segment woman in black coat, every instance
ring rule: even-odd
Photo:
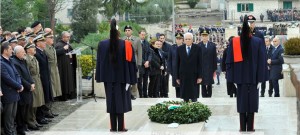
[[[159,96],[159,92],[160,84],[162,72],[163,69],[164,71],[164,67],[163,64],[162,59],[159,53],[159,49],[158,49],[160,44],[162,44],[161,41],[157,40],[153,40],[151,43],[150,52],[152,54],[152,58],[150,62],[150,69],[149,76],[150,80],[149,84],[148,95],[149,97],[153,97],[155,98]]]

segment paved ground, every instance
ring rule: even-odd
[[[180,135],[189,134],[212,134],[217,135],[222,134],[227,135],[239,134],[238,129],[238,115],[236,111],[236,98],[230,98],[226,94],[224,75],[221,78],[221,85],[214,85],[213,92],[213,97],[209,99],[200,98],[197,100],[209,106],[213,114],[206,123],[201,123],[189,125],[180,125],[177,129],[168,128],[166,124],[159,124],[151,122],[148,118],[147,114],[147,110],[151,105],[164,100],[181,100],[175,98],[175,93],[173,88],[170,88],[170,98],[161,99],[163,98],[142,98],[144,99],[139,98],[133,102],[133,111],[126,114],[126,127],[130,129],[129,135],[138,134],[149,134],[153,135],[164,134],[176,134]],[[98,98],[96,103],[93,99],[85,99],[82,103],[73,105],[74,102],[69,102],[61,103],[60,107],[56,106],[61,114],[49,127],[43,129],[42,132],[30,132],[30,134],[37,135],[43,134],[47,135],[90,134],[102,134],[100,135],[112,134],[108,132],[109,126],[109,116],[106,112],[106,106],[105,99]],[[292,135],[296,134],[296,124],[297,126],[296,117],[296,98],[291,98],[283,97],[279,98],[269,97],[260,98],[260,106],[259,113],[256,114],[255,119],[255,123],[256,135]]]

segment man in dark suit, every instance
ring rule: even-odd
[[[166,42],[165,43],[165,39],[166,39],[164,34],[160,34],[159,39],[162,43],[162,48],[161,48],[164,53],[165,53],[164,56],[166,56],[165,59],[168,60],[168,54],[171,47],[171,45]],[[164,90],[162,91],[166,91],[168,94],[169,90],[169,73],[167,73],[163,78],[162,82],[163,82],[162,87]],[[167,67],[166,67],[167,69],[169,68]],[[166,95],[167,97],[169,96],[167,95]]]
[[[150,47],[149,43],[145,38],[146,34],[147,33],[143,30],[139,32],[139,36],[141,40],[142,50],[142,64],[143,65],[139,66],[139,71],[138,86],[139,96],[145,98],[147,98],[148,97],[147,92],[148,85],[149,69],[149,63],[151,60],[152,55],[151,55],[150,51]]]
[[[267,59],[270,59],[272,55],[272,52],[274,48],[271,44],[271,39],[268,37],[265,38],[266,51]],[[262,82],[261,87],[261,97],[265,97],[264,96],[266,86],[266,82]],[[272,82],[273,81],[269,80],[269,95],[270,97],[270,93],[273,88]],[[268,65],[268,70],[270,75],[270,65]],[[269,76],[268,77],[269,79]]]
[[[186,102],[188,102],[191,98],[192,102],[196,102],[199,97],[199,84],[200,84],[202,80],[202,76],[201,49],[198,45],[194,44],[193,43],[193,35],[190,33],[186,33],[184,36],[184,41],[186,45],[179,46],[177,50],[176,64],[174,77],[176,78],[176,82],[180,85],[180,98],[181,98]]]
[[[29,111],[30,105],[32,104],[33,98],[32,92],[35,88],[34,82],[31,76],[26,63],[25,59],[26,55],[25,51],[23,47],[18,45],[14,49],[14,54],[16,54],[12,56],[12,62],[15,66],[17,70],[21,77],[21,81],[23,86],[24,86],[24,90],[18,94],[20,94],[20,99],[18,103],[17,116],[16,123],[17,121],[17,132],[20,134],[25,134],[25,131],[29,130],[26,128],[28,118],[27,118]]]
[[[3,95],[1,98],[1,101],[3,105],[3,109],[2,116],[3,118],[1,122],[3,122],[4,132],[2,132],[6,135],[14,135],[16,134],[14,130],[15,129],[14,124],[15,119],[17,110],[17,104],[20,98],[19,93],[23,91],[24,87],[22,85],[20,76],[17,70],[13,64],[12,61],[11,57],[12,53],[12,48],[7,41],[1,44],[1,59],[0,57],[1,65],[1,88]]]
[[[212,42],[209,41],[209,31],[208,31],[204,29],[204,30],[200,32],[201,34],[202,42],[199,44],[201,48],[202,54],[202,79],[203,79],[201,83],[202,87],[202,97],[208,97],[208,98],[212,96],[212,84],[214,84],[214,74],[217,69],[217,60],[216,45]]]
[[[44,50],[46,47],[46,43],[43,34],[41,34],[36,37],[36,38],[32,39],[36,46],[36,52],[35,56],[38,61],[40,69],[40,76],[42,84],[44,95],[45,104],[47,104],[37,108],[37,113],[42,113],[46,115],[44,116],[48,118],[52,118],[54,117],[50,112],[50,105],[53,100],[51,85],[50,72],[48,60],[48,58],[44,51]],[[36,118],[39,120],[37,120],[38,122],[43,124],[45,120],[48,122],[52,121],[50,120],[44,119],[40,119]]]
[[[283,79],[282,69],[282,65],[284,62],[282,55],[283,55],[284,51],[284,50],[280,44],[280,41],[278,37],[275,37],[273,40],[274,50],[273,48],[271,59],[270,57],[267,61],[270,66],[270,80],[272,80],[272,83],[274,88],[275,94],[274,96],[276,97],[280,97],[279,88],[278,80],[281,79]],[[269,92],[269,96],[271,97],[273,92],[271,89]]]

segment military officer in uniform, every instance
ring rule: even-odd
[[[142,47],[140,38],[136,37],[132,35],[133,30],[131,26],[130,25],[126,25],[124,28],[124,31],[126,36],[121,39],[126,40],[127,40],[131,42],[135,53],[135,56],[137,67],[139,67],[139,70],[142,65],[142,53],[143,49]],[[134,101],[135,100],[138,92],[137,85],[133,85],[131,88],[131,95],[132,93],[131,97]],[[139,77],[139,72],[138,70],[137,76]]]
[[[177,33],[175,34],[176,40],[176,44],[172,45],[169,52],[168,57],[169,58],[167,62],[167,64],[168,70],[167,68],[168,73],[172,75],[172,86],[175,87],[176,93],[176,98],[180,98],[180,89],[179,85],[176,81],[176,79],[174,75],[176,64],[176,60],[177,48],[182,45],[183,45],[183,34],[181,33]]]
[[[202,97],[207,98],[205,97],[210,98],[212,95],[212,84],[214,84],[214,77],[213,79],[216,69],[217,71],[217,60],[216,45],[212,42],[209,41],[209,31],[205,29],[201,32],[200,31],[202,40],[199,45],[201,47],[202,61],[202,77],[201,88]]]

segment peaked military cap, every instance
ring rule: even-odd
[[[37,36],[33,39],[33,42],[37,43],[36,42],[45,40],[44,36],[42,35],[44,34],[41,34]]]
[[[29,44],[31,43],[28,44],[23,48],[27,49],[31,48],[35,48],[35,45],[33,44]]]
[[[132,27],[130,25],[126,25],[124,28],[124,33],[126,29],[131,29],[132,31]]]
[[[183,38],[183,34],[181,33],[176,33],[175,36],[177,38]]]
[[[247,17],[249,23],[250,22],[255,22],[256,20],[256,18],[252,15],[250,15]]]
[[[210,34],[208,30],[206,29],[204,29],[200,31],[200,34],[203,35],[209,35]]]

